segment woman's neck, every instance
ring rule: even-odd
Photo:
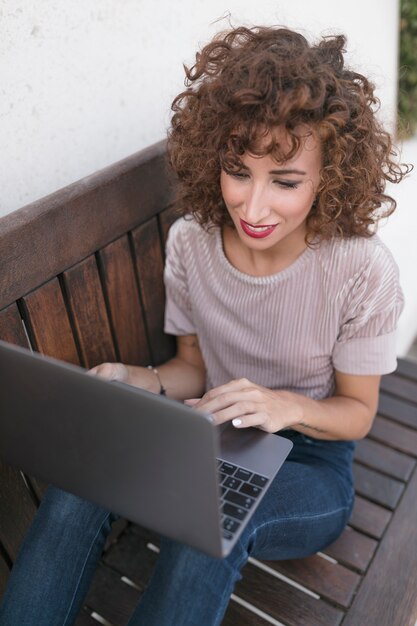
[[[272,248],[264,250],[256,250],[249,248],[243,244],[234,228],[225,225],[222,230],[223,251],[229,262],[237,269],[246,274],[258,277],[272,275],[282,271],[294,263],[307,247],[305,241],[305,232],[293,233],[294,236],[288,237],[277,244]]]

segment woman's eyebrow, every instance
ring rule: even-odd
[[[304,171],[294,168],[279,168],[281,169],[277,169],[271,170],[270,169],[269,174],[274,175],[291,174],[295,174],[299,175],[304,176],[308,173]],[[245,170],[250,171],[250,167],[242,163],[240,167],[241,170]]]
[[[271,170],[269,173],[274,175],[291,174],[306,175],[306,172],[304,171],[292,168],[283,168],[285,169],[281,169]]]

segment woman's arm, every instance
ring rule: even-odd
[[[336,389],[333,396],[322,400],[315,400],[296,393],[278,390],[271,390],[255,384],[246,379],[235,380],[209,391],[198,401],[192,401],[194,407],[213,414],[216,424],[232,420],[234,425],[238,428],[254,426],[269,432],[276,432],[284,428],[291,428],[315,438],[334,440],[351,440],[363,438],[369,432],[377,407],[380,376],[357,376],[336,372]]]
[[[190,397],[200,396],[204,393],[206,370],[199,346],[197,335],[177,336],[177,352],[175,357],[163,364],[158,366],[159,377],[167,395],[178,400],[183,400]],[[108,379],[121,381],[147,390],[159,394],[160,384],[154,372],[146,367],[127,365],[120,363],[103,363],[91,369],[89,374],[98,375]]]
[[[315,401],[303,396],[298,396],[303,412],[303,419],[291,428],[307,435],[313,436],[323,439],[360,439],[366,436],[370,429],[377,410],[380,376],[350,375],[335,371],[336,387],[335,393],[332,397],[319,401]]]

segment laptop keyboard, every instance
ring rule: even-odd
[[[259,497],[268,483],[268,478],[228,462],[218,459],[218,464],[221,493],[220,508],[223,537],[227,539],[232,539],[234,534],[238,531],[242,522]]]

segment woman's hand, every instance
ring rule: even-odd
[[[267,432],[276,432],[286,427],[291,427],[303,421],[303,407],[298,403],[296,394],[289,392],[269,389],[242,378],[210,390],[200,399],[186,400],[187,404],[212,415],[217,425],[231,420],[235,428],[256,427]]]
[[[98,365],[87,372],[91,375],[99,376],[108,380],[121,382],[135,386],[155,393],[159,393],[160,387],[158,379],[153,371],[143,367],[126,365],[122,363],[117,363],[107,362]]]
[[[129,373],[128,369],[125,364],[119,363],[113,363],[107,362],[98,365],[95,367],[89,370],[88,374],[98,376],[104,378],[108,380],[129,383]]]

